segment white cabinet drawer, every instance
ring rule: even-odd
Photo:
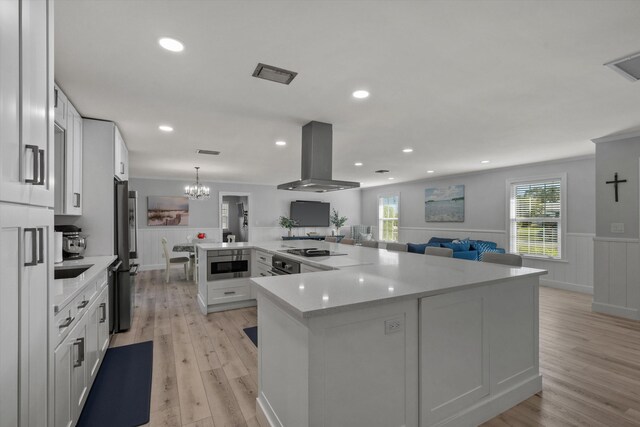
[[[270,269],[272,264],[272,255],[266,252],[260,251],[261,250],[256,250],[256,258],[257,262],[266,266]]]
[[[218,304],[225,303],[250,299],[251,295],[250,291],[251,287],[250,285],[246,285],[242,286],[229,288],[215,289],[208,289],[208,304]]]
[[[257,264],[256,267],[255,271],[252,272],[252,277],[269,277],[273,275],[269,272],[271,271],[271,266],[266,266],[262,264]]]

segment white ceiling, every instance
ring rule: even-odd
[[[640,126],[640,83],[631,83],[601,64],[640,50],[640,1],[335,1],[55,0],[55,78],[83,116],[114,120],[119,125],[130,151],[131,176],[193,178],[193,165],[202,166],[202,176],[208,180],[275,184],[299,178],[301,126],[312,119],[334,124],[334,179],[361,181],[366,186],[390,183],[387,178],[372,174],[374,169],[390,169],[396,183],[426,177],[428,168],[436,170],[435,176],[591,154],[595,151],[590,139]],[[299,72],[289,87],[250,76],[259,61]],[[186,45],[179,55],[161,49],[156,42],[160,36],[175,37]],[[351,98],[352,90],[366,88],[372,93],[366,101]],[[197,148],[221,150],[220,157],[207,157],[195,154]],[[168,135],[157,130],[159,123],[171,124],[176,130]],[[273,145],[278,138],[289,142],[284,148]],[[415,148],[413,154],[402,154],[404,147]],[[355,161],[363,161],[364,167],[352,166]]]

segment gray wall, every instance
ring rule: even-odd
[[[400,227],[420,227],[454,229],[506,230],[506,180],[516,178],[525,178],[567,172],[567,202],[568,210],[567,225],[569,233],[595,233],[595,158],[582,159],[552,162],[492,170],[486,172],[430,179],[366,189],[362,190],[362,224],[376,225],[377,217],[377,195],[400,192]],[[425,222],[424,213],[424,188],[465,184],[465,221],[461,223],[449,223]],[[636,155],[635,164],[637,178],[638,160]],[[636,216],[637,214],[637,189],[636,191]]]
[[[346,226],[361,223],[361,190],[346,190],[318,195],[314,193],[296,192],[278,190],[273,186],[247,184],[203,182],[211,189],[211,197],[208,201],[190,201],[190,212],[189,227],[215,228],[219,227],[219,191],[232,192],[251,193],[249,212],[249,221],[251,227],[276,227],[279,216],[284,215],[288,217],[290,202],[294,200],[314,200],[328,202],[343,215],[349,218]],[[147,196],[177,196],[183,194],[185,185],[190,184],[189,180],[170,180],[139,178],[131,178],[129,184],[131,190],[138,191],[139,228],[148,228],[146,223],[147,209]]]
[[[627,238],[639,238],[639,170],[640,148],[640,137],[636,137],[617,141],[596,143],[596,220],[597,224],[596,235],[602,237]],[[627,183],[619,184],[619,203],[615,202],[613,185],[604,183],[613,179],[615,171],[619,173],[619,179],[628,179]],[[610,223],[624,223],[625,233],[610,233]]]

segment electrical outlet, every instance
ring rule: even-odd
[[[611,233],[624,233],[624,223],[611,223],[610,227]]]
[[[402,319],[398,318],[394,319],[385,320],[385,334],[388,334],[387,335],[392,333],[401,331],[403,328],[403,323]]]

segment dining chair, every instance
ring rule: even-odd
[[[190,261],[188,257],[170,257],[168,246],[167,248],[168,241],[164,236],[161,241],[163,248],[165,259],[166,264],[165,275],[165,280],[168,284],[170,280],[170,270],[172,265],[183,265],[186,278],[186,280],[189,280],[189,265]]]
[[[349,238],[343,238],[339,243],[345,244],[348,245],[355,245],[355,239]]]
[[[337,243],[337,237],[331,236],[327,236],[329,237],[325,237],[325,242],[330,243]]]
[[[379,242],[374,240],[371,240],[367,241],[363,240],[361,244],[364,247],[366,247],[378,249],[379,245]]]
[[[408,245],[406,244],[401,243],[389,242],[390,243],[386,243],[386,248],[388,251],[407,252],[408,250]]]
[[[427,247],[425,250],[425,255],[453,258],[453,250],[449,248],[433,247]]]
[[[516,254],[506,254],[498,253],[486,252],[482,254],[482,262],[499,264],[516,267],[523,267],[523,260],[521,256]]]

